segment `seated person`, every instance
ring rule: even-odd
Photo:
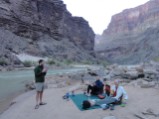
[[[105,90],[105,94],[108,96],[110,96],[111,88],[109,84],[106,84],[104,90]]]
[[[88,85],[87,92],[87,94],[95,95],[102,94],[103,93],[103,89],[104,85],[103,83],[97,75],[96,80],[93,84],[94,85]]]
[[[117,101],[116,100],[117,104],[121,104],[122,102],[123,97],[126,101],[128,98],[128,96],[124,88],[124,87],[119,85],[119,80],[116,80],[115,79],[114,84],[115,85],[111,86],[111,92],[110,92],[112,97],[116,99]]]
[[[115,85],[111,86],[111,93],[110,95],[112,96],[107,96],[103,99],[91,100],[87,100],[83,101],[83,105],[82,103],[83,109],[86,109],[90,107],[95,105],[99,105],[99,106],[104,104],[108,105],[106,104],[118,104],[120,103],[122,98],[124,98],[126,101],[128,98],[128,96],[126,92],[122,86],[119,86],[119,82],[120,81],[116,80],[115,79],[114,84]]]
[[[104,99],[107,95],[107,97],[110,96],[111,88],[109,84],[105,84],[107,85],[104,85],[104,93],[103,94],[99,94],[97,95],[99,99]]]

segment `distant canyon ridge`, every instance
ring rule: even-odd
[[[94,42],[95,35],[92,29],[89,25],[87,21],[81,17],[73,17],[66,7],[62,0],[1,0],[0,3],[0,66],[23,66],[22,61],[19,56],[23,54],[36,57],[47,57],[51,59],[55,59],[62,63],[65,60],[76,62],[88,62],[86,61],[98,62],[103,59],[112,63],[127,64],[136,64],[141,62],[145,62],[156,59],[159,59],[159,47],[158,49],[159,41],[159,0],[151,0],[148,2],[135,8],[127,9],[120,13],[113,16],[110,23],[108,27],[101,36],[96,36],[96,40]],[[25,56],[23,60],[29,60]]]
[[[113,63],[126,64],[136,64],[142,62],[146,62],[150,60],[158,59],[159,55],[159,4],[159,0],[150,0],[150,1],[144,4],[134,8],[124,10],[124,11],[113,16],[112,17],[111,21],[108,27],[103,33],[101,36],[96,36],[96,42],[95,51],[103,58]]]
[[[22,64],[21,60],[17,56],[21,54],[26,54],[31,56],[42,57],[47,57],[55,59],[59,61],[67,60],[79,62],[84,61],[96,61],[93,49],[94,45],[94,39],[95,35],[92,29],[89,25],[88,22],[81,17],[73,17],[70,12],[66,9],[66,5],[60,0],[0,0],[0,65],[6,66],[11,65],[17,66]],[[27,58],[23,60],[28,60]]]

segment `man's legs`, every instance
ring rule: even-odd
[[[116,102],[116,99],[112,97],[106,97],[105,99],[99,100],[96,102],[96,105],[106,104],[110,104]]]
[[[97,86],[93,86],[92,89],[92,90],[91,94],[94,95],[98,95],[99,93],[99,88]]]
[[[37,90],[36,97],[36,104],[35,109],[38,109],[39,107],[40,94],[39,90],[38,92]]]
[[[43,105],[47,104],[42,102],[43,97],[44,83],[36,83],[36,91],[37,89],[36,98],[36,104],[35,109],[38,109],[39,107],[39,105]]]
[[[97,95],[98,91],[98,88],[95,86],[88,85],[87,92],[87,94]]]
[[[43,94],[44,86],[41,92],[40,91],[40,95],[39,98],[40,96],[40,101],[39,105],[44,105],[48,103],[44,103],[43,100]]]
[[[87,92],[89,95],[91,90],[92,92],[93,86],[89,85],[88,85],[87,90]]]
[[[42,103],[43,93],[43,91],[41,91],[40,94],[39,98],[40,96],[40,103]]]

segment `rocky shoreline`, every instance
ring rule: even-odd
[[[151,61],[152,62],[146,63],[144,63],[136,65],[119,65],[115,64],[107,66],[106,68],[102,67],[91,68],[91,67],[86,70],[79,72],[74,73],[76,74],[63,74],[52,77],[47,77],[47,84],[52,85],[53,81],[57,86],[62,87],[63,87],[68,84],[70,84],[75,81],[79,81],[82,83],[95,81],[95,76],[100,76],[103,81],[113,81],[114,79],[118,79],[123,83],[128,83],[132,85],[138,86],[144,88],[150,88],[154,87],[159,86],[159,63]],[[35,88],[34,83],[32,82],[30,82],[25,85],[28,90],[36,89]],[[50,80],[50,79],[54,79],[55,80]]]
[[[146,95],[146,93],[153,91],[153,93],[157,91],[154,90],[159,87],[159,86],[156,81],[156,80],[158,73],[158,63],[152,62],[149,63],[131,66],[123,66],[115,64],[114,65],[110,65],[105,68],[104,67],[94,68],[87,68],[87,70],[70,74],[63,74],[54,76],[50,76],[46,78],[47,89],[46,92],[55,90],[61,92],[60,95],[61,96],[67,92],[71,91],[72,90],[76,90],[75,94],[76,93],[83,91],[82,92],[86,90],[86,86],[85,84],[89,82],[89,83],[94,81],[95,80],[95,76],[98,75],[103,79],[104,83],[110,82],[115,79],[117,78],[121,81],[121,85],[125,86],[129,92],[131,98],[136,93],[131,90],[135,90],[144,91]],[[11,104],[11,108],[9,112],[7,110],[3,115],[2,113],[2,117],[7,113],[12,114],[10,113],[15,112],[11,109],[16,107],[20,104],[18,100],[14,99]],[[29,100],[30,96],[33,98],[33,103],[35,91],[31,91],[30,95],[29,93],[30,91],[26,94],[29,96],[21,96],[19,97],[25,97],[25,101]],[[30,84],[26,84],[26,87],[28,90],[34,90],[34,84],[31,82]],[[135,119],[135,115],[139,117],[139,115],[136,111],[132,119]],[[141,96],[142,95],[137,93],[138,97],[136,98],[144,98],[139,96]],[[149,106],[152,108],[151,106],[152,105],[147,105],[146,104],[147,110]],[[136,102],[132,102],[133,103],[138,103],[134,100]],[[53,97],[56,98],[60,98],[58,97]],[[116,113],[117,117],[118,113]],[[131,99],[130,98],[130,103],[131,101]],[[56,95],[55,92],[54,95]]]

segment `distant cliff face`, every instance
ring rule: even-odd
[[[94,37],[95,37],[94,33],[86,21],[81,17],[74,17],[68,12],[64,3],[60,0],[1,0],[0,3],[0,46],[3,52],[0,51],[1,58],[6,59],[8,64],[12,64],[16,63],[17,59],[13,54],[27,53],[28,54],[38,56],[44,56],[57,58],[62,59],[62,58],[79,61],[82,60],[93,59],[92,55],[90,55],[93,50],[94,44]],[[14,60],[11,59],[16,59]]]
[[[103,33],[99,41],[100,41],[99,45],[95,46],[98,48],[95,50],[99,51],[100,55],[104,57],[110,61],[113,62],[124,64],[133,64],[148,61],[153,59],[157,57],[159,57],[159,51],[158,47],[159,41],[159,0],[150,0],[150,1],[142,5],[135,8],[127,9],[120,13],[113,16],[110,23],[108,27]]]
[[[113,16],[111,20],[111,22],[108,27],[109,28],[105,30],[103,34],[108,35],[114,35],[114,33],[119,34],[129,33],[133,31],[136,33],[140,33],[145,31],[147,28],[154,27],[159,24],[159,0],[150,0],[150,1],[143,5],[139,6],[135,8],[129,9],[127,9],[120,13]]]

